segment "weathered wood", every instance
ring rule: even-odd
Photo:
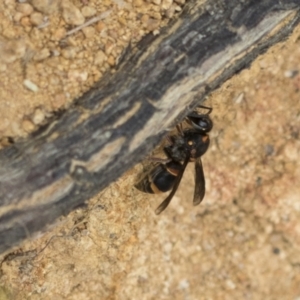
[[[125,58],[115,73],[106,75],[96,86],[76,101],[73,106],[45,129],[40,130],[29,138],[1,151],[0,157],[0,252],[2,253],[62,215],[66,214],[112,182],[141,159],[157,145],[166,132],[211,91],[215,89],[234,74],[246,67],[260,54],[272,45],[282,40],[289,35],[300,20],[300,0],[259,0],[224,0],[200,1],[195,0],[188,3],[180,18],[172,22],[158,37],[148,36]]]

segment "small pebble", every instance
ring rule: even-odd
[[[4,62],[5,63],[11,63],[24,56],[26,52],[26,45],[24,41],[22,40],[11,40],[1,44],[0,51],[0,61]]]
[[[20,22],[20,24],[24,27],[30,27],[31,26],[31,22],[29,17],[23,17]]]
[[[6,64],[0,63],[0,72],[5,72],[7,69],[7,65]]]
[[[45,48],[43,49],[37,53],[36,54],[34,57],[35,62],[36,61],[40,61],[45,59],[49,57],[50,56],[50,52],[49,49]]]
[[[66,33],[66,29],[64,28],[58,28],[58,29],[53,32],[55,33],[53,33],[51,38],[53,39],[51,40],[58,41],[65,37]]]
[[[25,79],[23,82],[24,86],[28,89],[34,92],[37,92],[39,90],[38,86],[28,79]]]
[[[76,81],[83,82],[87,80],[88,76],[88,72],[84,71],[76,70],[70,70],[68,73],[68,78],[72,81]]]
[[[0,146],[5,147],[12,145],[14,142],[13,138],[9,137],[1,137],[0,140]]]
[[[118,40],[119,36],[117,31],[112,29],[111,29],[107,31],[108,36],[113,39],[116,40]]]
[[[175,12],[175,6],[173,5],[168,9],[166,10],[165,15],[166,17],[170,19],[171,18],[174,16]]]
[[[56,110],[60,109],[65,106],[66,101],[66,97],[64,93],[59,93],[61,94],[56,94],[51,100],[51,104],[53,109]]]
[[[20,136],[22,134],[22,130],[20,126],[21,126],[20,122],[14,121],[13,120],[10,124],[10,130],[11,130],[13,135],[18,136]]]
[[[74,47],[70,46],[71,47],[68,47],[62,50],[62,53],[61,53],[64,58],[68,59],[75,58],[77,54],[78,49],[76,48],[78,47]]]
[[[87,26],[89,27],[84,27],[82,30],[83,33],[86,38],[92,38],[95,34],[95,28],[91,26]]]
[[[166,10],[170,8],[173,2],[173,0],[163,0],[161,7],[163,10]]]
[[[106,55],[112,54],[111,53],[112,51],[115,46],[115,44],[110,41],[107,41],[105,45],[105,51]]]
[[[59,10],[61,0],[30,0],[29,2],[39,11],[48,15],[52,14],[57,11]]]
[[[16,12],[14,15],[14,18],[13,16],[14,21],[18,23],[19,21],[20,23],[20,21],[23,16],[24,15],[20,12]]]
[[[101,32],[106,26],[104,22],[100,21],[96,24],[96,30],[99,32]]]
[[[58,49],[54,49],[51,51],[53,56],[55,57],[60,56],[60,51],[56,50]]]
[[[24,130],[24,131],[28,132],[32,132],[34,130],[35,126],[32,121],[28,119],[24,119],[22,122],[22,127]]]
[[[149,31],[153,31],[158,28],[160,24],[160,20],[152,19],[154,18],[149,18],[148,23],[147,21],[146,27]]]
[[[156,5],[161,5],[161,0],[152,0],[152,3]]]
[[[144,4],[143,0],[133,0],[133,5],[136,7],[140,7]]]
[[[62,14],[65,22],[70,25],[81,25],[85,22],[85,18],[84,17],[80,11],[74,4],[67,0],[63,0],[61,5],[62,9]]]
[[[243,102],[245,94],[244,93],[240,93],[234,100],[234,102],[237,104],[241,104],[239,103]]]
[[[103,62],[107,60],[107,56],[106,55],[103,51],[99,50],[96,54],[95,57],[94,62],[96,65],[100,65],[104,63]]]
[[[150,16],[146,14],[144,14],[141,18],[141,22],[146,25],[149,20]]]
[[[44,121],[45,117],[45,115],[43,111],[39,108],[37,108],[34,113],[32,119],[33,123],[37,125],[40,124]]]
[[[41,13],[37,12],[33,12],[30,16],[30,20],[32,24],[32,25],[37,26],[41,25],[44,21],[43,15]]]
[[[87,18],[92,17],[92,16],[96,15],[97,11],[95,8],[88,6],[84,6],[81,11],[82,15]]]
[[[161,14],[159,12],[155,12],[151,14],[151,17],[158,20],[161,20],[162,18]]]
[[[108,62],[110,66],[114,66],[115,64],[115,58],[111,55],[110,55],[107,60],[107,62]]]
[[[292,161],[296,162],[297,161],[299,157],[299,153],[298,149],[293,142],[287,142],[284,149],[284,153],[287,158],[287,161]]]
[[[294,78],[297,74],[298,76],[299,71],[297,70],[287,70],[284,72],[284,76],[287,78]]]
[[[18,3],[16,6],[16,11],[20,12],[24,15],[22,16],[27,16],[31,14],[34,10],[32,6],[28,3]]]

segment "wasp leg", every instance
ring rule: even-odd
[[[176,124],[176,128],[179,134],[182,136],[184,135],[182,123],[181,123],[177,125]]]
[[[207,109],[208,111],[206,114],[208,115],[212,112],[213,108],[207,106],[201,105],[200,105],[195,108],[198,108]]]
[[[166,140],[169,145],[173,145],[174,143],[171,137],[172,136],[168,136],[167,135]]]

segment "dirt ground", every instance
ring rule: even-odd
[[[300,182],[299,141],[300,121],[300,25],[291,36],[287,41],[273,47],[253,63],[251,67],[228,81],[208,98],[206,104],[213,107],[212,117],[214,122],[210,149],[202,158],[207,185],[206,197],[199,207],[192,207],[194,181],[192,163],[185,173],[179,189],[167,210],[157,217],[153,212],[166,195],[152,196],[141,193],[132,187],[143,170],[142,164],[136,166],[116,182],[89,201],[88,208],[77,210],[62,218],[46,232],[24,243],[15,251],[1,260],[0,299],[174,299],[197,300],[201,299],[300,300]],[[170,15],[165,13],[161,21],[157,13],[167,1],[155,4],[137,0],[130,2],[103,0],[72,1],[81,13],[77,15],[78,23],[82,22],[81,15],[85,15],[86,20],[110,11],[100,20],[64,40],[70,26],[75,26],[63,12],[70,11],[72,16],[76,15],[74,7],[67,1],[63,2],[72,9],[58,7],[58,1],[31,1],[32,5],[25,7],[11,0],[5,0],[0,3],[0,58],[1,85],[0,90],[0,137],[22,137],[44,122],[53,111],[68,107],[73,99],[89,88],[116,60],[130,39],[137,40],[146,32],[155,31],[171,17],[171,12],[180,10],[180,0],[171,4]],[[48,4],[47,10],[37,6],[36,2]]]

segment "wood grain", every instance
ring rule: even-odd
[[[34,233],[42,229],[60,216],[66,214],[115,180],[140,160],[158,144],[164,135],[196,105],[202,102],[207,95],[239,71],[249,66],[252,61],[271,46],[287,37],[300,20],[300,0],[263,0],[259,1],[216,0],[212,1],[192,1],[188,3],[179,19],[175,20],[156,37],[151,35],[147,36],[123,58],[117,70],[108,74],[91,90],[75,101],[73,106],[50,123],[46,128],[42,128],[27,139],[2,150],[0,156],[0,253],[6,251]]]

